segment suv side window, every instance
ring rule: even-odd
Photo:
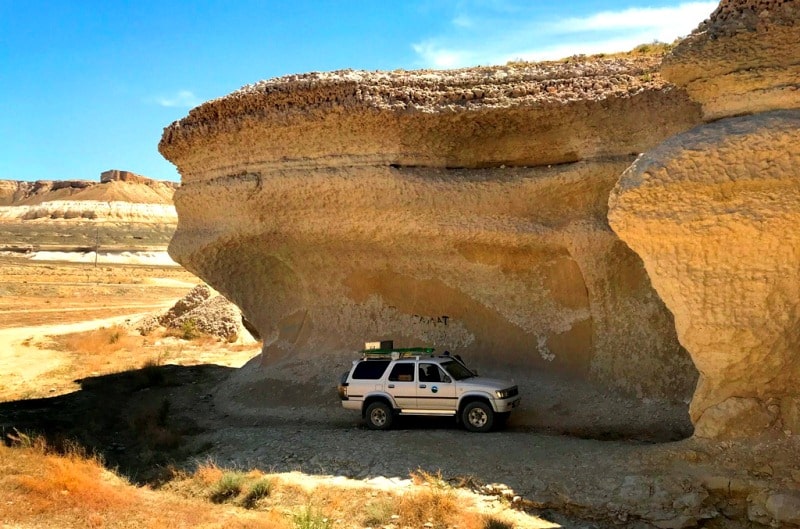
[[[419,363],[419,382],[443,382],[446,380],[438,365],[431,363]]]
[[[414,368],[415,364],[412,362],[397,362],[389,375],[389,381],[412,382],[414,381]]]
[[[391,361],[389,360],[365,360],[358,363],[353,372],[352,379],[359,379],[376,380],[381,378]]]

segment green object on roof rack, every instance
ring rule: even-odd
[[[367,349],[360,351],[364,354],[371,355],[373,354],[378,355],[389,355],[393,353],[407,354],[411,353],[424,354],[433,354],[435,350],[434,348],[413,347],[414,348],[403,348],[381,349]]]

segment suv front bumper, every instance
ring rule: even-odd
[[[506,413],[511,411],[520,405],[521,399],[519,396],[512,398],[504,400],[495,400],[495,411],[499,413]]]

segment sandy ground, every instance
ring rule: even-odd
[[[48,378],[48,374],[68,364],[70,360],[64,352],[47,347],[47,342],[43,337],[81,332],[122,323],[134,315],[92,320],[68,324],[45,325],[0,329],[0,347],[4,352],[0,359],[0,370],[3,374],[0,384],[0,401],[29,396],[44,391],[56,393],[52,380]],[[62,309],[41,309],[37,312],[41,314]]]

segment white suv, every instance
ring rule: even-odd
[[[502,424],[520,402],[517,386],[512,382],[481,377],[466,367],[460,359],[447,354],[436,356],[432,349],[417,348],[405,349],[365,350],[362,358],[353,362],[352,368],[342,376],[338,389],[344,409],[360,410],[370,429],[383,430],[390,428],[395,415],[455,416],[469,431],[487,432],[496,424]]]

